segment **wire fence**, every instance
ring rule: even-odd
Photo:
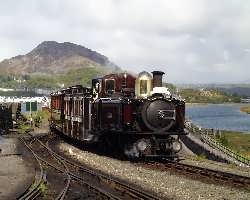
[[[206,143],[210,146],[217,149],[221,151],[228,156],[236,160],[241,163],[250,167],[250,159],[247,158],[237,153],[231,149],[223,145],[211,137],[211,135],[216,136],[214,135],[219,134],[221,137],[221,131],[219,130],[216,131],[212,129],[208,129],[202,128],[193,124],[191,121],[186,121],[185,125],[188,130],[192,133],[197,136]]]

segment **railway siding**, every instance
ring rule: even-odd
[[[54,146],[59,149],[63,154],[63,155],[71,158],[79,162],[83,165],[86,165],[94,169],[99,170],[104,173],[131,182],[131,184],[135,184],[140,186],[146,189],[158,193],[162,198],[171,199],[221,199],[225,198],[230,199],[250,199],[250,193],[243,190],[238,189],[216,184],[206,183],[197,180],[193,180],[189,178],[182,176],[175,175],[171,170],[167,171],[163,171],[153,170],[138,166],[131,163],[118,160],[110,158],[105,156],[101,156],[85,151],[81,150],[66,143],[60,142]]]
[[[80,166],[75,163],[70,161],[59,155],[48,146],[51,139],[53,140],[55,138],[52,136],[44,137],[40,139],[31,135],[30,136],[31,140],[28,144],[24,142],[27,147],[33,154],[35,158],[39,161],[41,170],[41,175],[43,170],[44,165],[54,169],[60,173],[58,177],[63,176],[68,179],[66,185],[60,191],[55,199],[61,200],[66,199],[75,199],[72,197],[72,189],[71,185],[73,184],[71,180],[74,180],[74,182],[85,186],[89,193],[94,194],[96,199],[115,199],[119,200],[126,199],[139,199],[158,200],[156,194],[152,194],[142,190],[141,188],[132,187],[119,180],[112,179],[112,177],[101,174],[95,170],[91,170],[83,166]],[[27,192],[21,199],[29,199],[30,193],[35,195],[39,195],[39,191],[35,187],[32,192]],[[49,185],[51,185],[50,179],[51,180],[50,176],[48,176]],[[47,140],[46,144],[41,140]],[[69,187],[71,188],[69,191]]]
[[[203,154],[210,159],[222,162],[226,162],[233,163],[240,166],[245,167],[250,167],[250,160],[240,155],[228,148],[217,142],[209,136],[209,131],[205,129],[196,126],[190,122],[186,122],[186,126],[187,130],[189,133],[189,135],[181,137],[181,138],[185,145],[189,147],[192,151],[199,155]]]
[[[34,152],[28,145],[25,141],[25,140],[20,137],[19,139],[23,142],[23,143],[29,150],[33,155],[37,162],[39,166],[40,170],[40,174],[37,180],[36,178],[34,182],[29,188],[29,189],[24,192],[18,199],[19,200],[27,200],[34,199],[39,196],[42,192],[41,186],[45,183],[46,183],[46,178],[44,170],[42,166],[42,164]]]
[[[223,162],[228,162],[226,155],[223,153],[211,147],[207,144],[201,141],[202,140],[191,132],[189,132],[189,134],[185,136],[181,136],[181,139],[184,144],[193,152],[198,155],[204,155],[209,159],[216,161]]]

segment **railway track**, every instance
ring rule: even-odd
[[[168,160],[164,162],[147,162],[142,164],[142,166],[155,169],[164,171],[165,170],[171,170],[176,172],[180,174],[182,174],[198,178],[201,180],[210,181],[218,183],[223,183],[250,191],[250,177],[244,176],[239,175],[222,171],[210,169],[192,165],[181,163],[174,161]]]
[[[124,195],[125,199],[128,199],[125,197],[129,197],[133,199],[141,199],[156,200],[161,199],[156,196],[148,192],[144,191],[143,191],[139,188],[137,188],[126,183],[122,181],[103,174],[101,173],[85,167],[67,159],[64,157],[54,152],[55,155],[59,158],[63,160],[72,167],[79,173],[81,174],[84,173],[91,175],[93,177],[98,177],[98,178],[101,182],[106,183],[113,186],[111,187],[118,191]],[[72,177],[75,177],[75,174],[71,173]],[[44,144],[40,143],[42,144],[40,145],[46,145]],[[79,178],[79,177],[80,176],[76,177]]]
[[[63,186],[63,188],[55,198],[57,200],[61,200],[65,199],[66,194],[69,188],[71,180],[72,180],[70,175],[68,174],[69,170],[67,166],[64,162],[53,155],[54,154],[49,153],[56,161],[61,166],[63,166],[63,169],[60,168],[60,167],[56,167],[56,166],[57,165],[53,164],[53,168],[57,168],[58,170],[56,170],[66,175],[65,176],[67,177],[67,181],[64,188]],[[32,149],[32,147],[33,143],[37,142],[41,142],[35,138],[29,143],[30,144],[26,143],[26,147],[30,149],[34,154],[37,159],[38,159],[40,163],[46,164],[48,166],[52,166],[50,163],[43,158],[36,152]],[[44,169],[43,171],[45,171]]]
[[[41,193],[42,192],[41,189],[42,187],[40,186],[46,182],[45,177],[45,175],[44,170],[42,164],[38,158],[36,154],[29,146],[25,141],[24,139],[20,138],[19,138],[30,151],[36,160],[39,166],[40,172],[39,178],[36,180],[34,182],[18,199],[19,200],[31,200],[37,198]]]
[[[34,149],[32,149],[32,144],[28,145],[26,144],[29,149],[34,152],[35,156],[39,162],[43,164],[53,168],[59,172],[67,176],[67,183],[66,185],[56,198],[56,199],[61,200],[65,199],[68,190],[70,186],[71,180],[75,181],[86,187],[99,197],[107,199],[141,199],[156,200],[160,199],[155,195],[130,185],[120,180],[102,174],[98,172],[82,166],[63,157],[58,154],[49,147],[47,141],[47,144],[35,137],[33,142],[41,146],[44,150],[43,154],[45,154],[45,150],[47,152],[45,156],[38,155]],[[59,162],[56,164],[46,158],[49,155]]]

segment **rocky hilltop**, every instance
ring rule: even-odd
[[[44,74],[50,74],[65,73],[71,69],[75,69],[93,67],[105,67],[109,70],[115,71],[120,69],[116,65],[109,61],[109,59],[103,55],[100,54],[85,47],[68,42],[60,43],[53,41],[45,41],[40,44],[34,49],[29,53],[25,55],[21,55],[5,60],[0,63],[0,73],[17,74],[35,74],[39,73]]]
[[[15,88],[55,88],[65,86],[70,86],[76,84],[90,85],[92,78],[98,76],[112,72],[116,72],[121,71],[119,67],[113,63],[105,56],[88,48],[68,42],[60,43],[53,41],[45,41],[40,44],[30,52],[24,55],[20,55],[12,58],[3,60],[0,64],[0,87]]]

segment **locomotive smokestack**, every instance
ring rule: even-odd
[[[162,78],[163,74],[166,74],[164,72],[160,71],[154,71],[152,72],[153,76],[153,88],[156,87],[162,87]]]

